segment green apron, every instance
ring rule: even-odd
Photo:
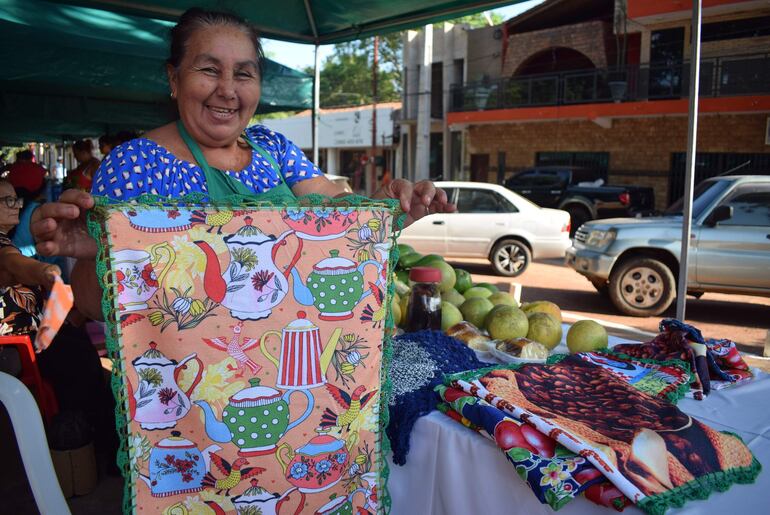
[[[244,137],[250,146],[259,154],[270,163],[275,171],[280,183],[264,193],[255,193],[244,184],[226,173],[215,168],[210,167],[198,144],[189,134],[181,120],[177,120],[177,128],[182,138],[204,174],[210,200],[215,201],[220,201],[234,194],[247,196],[254,199],[272,201],[279,197],[286,198],[286,197],[295,198],[294,194],[285,182],[281,173],[281,168],[275,160],[267,151],[256,144],[244,132]]]

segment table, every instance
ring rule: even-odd
[[[391,512],[395,515],[489,515],[516,514],[535,515],[556,513],[549,506],[541,504],[494,443],[436,411],[418,420],[411,435],[411,447],[404,467],[395,465],[390,461],[390,480],[388,485],[393,503]],[[682,509],[671,509],[666,513],[673,515],[715,514],[757,515],[770,513],[770,395],[770,375],[758,371],[758,378],[749,384],[713,392],[703,402],[687,398],[679,402],[680,409],[718,430],[728,430],[741,436],[764,468],[753,485],[732,485],[727,492],[713,492],[706,501],[689,501]],[[601,507],[581,497],[557,511],[559,515],[581,515],[618,513],[611,509]],[[622,513],[635,514],[643,513],[631,505]],[[610,337],[610,346],[620,343],[619,339]]]

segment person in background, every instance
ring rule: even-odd
[[[76,311],[72,311],[49,347],[37,354],[37,362],[41,374],[52,386],[61,411],[68,411],[80,413],[95,432],[97,452],[109,462],[117,447],[115,438],[112,396],[105,380],[98,354],[86,332],[83,324],[84,318]],[[8,181],[0,180],[0,322],[9,326],[13,335],[28,335],[33,342],[38,331],[47,290],[51,288],[56,277],[61,273],[58,266],[23,256],[7,235],[20,223],[19,213],[24,203]],[[16,348],[1,346],[0,351],[0,370],[18,376],[21,372],[21,363]]]
[[[84,191],[90,191],[94,174],[99,167],[101,162],[93,154],[93,144],[91,140],[86,139],[76,141],[72,147],[73,153],[78,165],[75,169],[71,170],[65,180],[65,188],[75,188]]]
[[[196,192],[216,201],[237,194],[268,201],[316,193],[332,197],[347,195],[340,186],[330,182],[296,145],[280,134],[260,125],[248,126],[260,100],[263,51],[255,28],[236,15],[193,8],[185,12],[171,32],[171,44],[167,67],[171,98],[177,101],[179,120],[157,128],[116,148],[104,161],[95,176],[91,193],[124,202],[143,193],[172,198]],[[34,213],[32,227],[40,252],[45,255],[62,255],[79,258],[71,276],[76,305],[90,318],[102,320],[101,302],[102,292],[96,276],[96,242],[87,234],[82,213],[94,206],[94,197],[79,191],[66,191],[58,202],[43,205]],[[446,193],[427,180],[415,184],[398,178],[374,193],[374,199],[397,199],[407,214],[407,224],[431,213],[455,211],[455,207],[447,202]]]
[[[100,137],[98,141],[99,145],[99,150],[102,156],[107,156],[115,146],[116,146],[121,142],[116,135],[111,135],[105,134]]]
[[[15,161],[8,169],[8,174],[6,178],[14,188],[22,188],[27,192],[34,192],[41,191],[44,187],[47,170],[44,167],[35,162],[33,153],[29,150],[24,150],[17,153]]]

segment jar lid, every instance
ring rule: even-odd
[[[430,267],[414,267],[410,270],[409,279],[414,282],[420,282],[424,283],[429,282],[438,283],[442,280],[441,273],[438,269]]]

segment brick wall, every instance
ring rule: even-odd
[[[651,186],[655,188],[656,207],[662,209],[668,204],[668,178],[672,152],[686,152],[687,132],[687,117],[673,117],[615,119],[610,129],[605,129],[589,121],[567,120],[555,122],[537,122],[470,126],[466,140],[466,170],[469,165],[470,154],[490,154],[489,182],[497,182],[497,152],[506,152],[506,177],[520,169],[534,165],[536,151],[590,151],[610,153],[610,182]],[[699,117],[698,150],[704,152],[770,153],[770,147],[763,143],[768,113],[757,114],[707,115]]]
[[[566,47],[580,52],[589,58],[596,68],[603,68],[608,66],[607,51],[604,44],[611,32],[611,27],[608,23],[600,21],[593,21],[543,30],[509,35],[508,44],[503,63],[502,76],[512,76],[519,67],[523,63],[530,57],[543,50],[556,47]]]

